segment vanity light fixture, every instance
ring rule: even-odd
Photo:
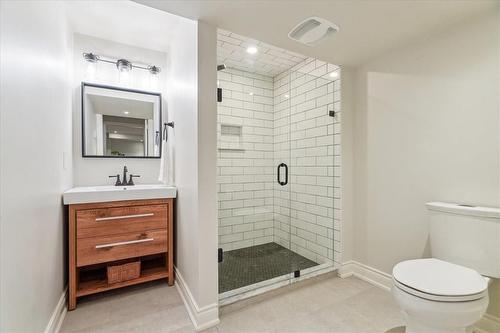
[[[247,53],[252,54],[256,54],[258,51],[257,47],[253,46],[249,46],[246,50]]]
[[[101,58],[100,56],[90,52],[88,53],[83,53],[83,57],[86,62],[92,63],[103,62],[113,64],[115,64],[117,68],[120,72],[129,72],[134,68],[146,70],[150,72],[150,74],[155,75],[159,74],[161,71],[161,67],[154,65],[143,66],[134,64],[128,60],[123,58],[115,60]]]

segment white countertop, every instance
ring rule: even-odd
[[[175,198],[177,193],[177,188],[173,186],[157,184],[153,184],[149,185],[119,186],[102,186],[76,187],[64,192],[63,197],[64,204],[78,204],[130,200],[160,199],[165,198]]]

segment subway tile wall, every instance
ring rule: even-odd
[[[340,149],[341,120],[340,103],[340,68],[315,59],[309,58],[274,78],[232,69],[218,72],[219,87],[223,88],[223,101],[218,106],[218,145],[219,244],[225,251],[274,241],[318,263],[335,263],[336,267],[341,261],[341,193],[340,182],[341,172]],[[276,180],[276,167],[281,161],[289,165],[289,184],[281,187]],[[331,110],[337,111],[334,118],[327,113]]]
[[[218,72],[218,84],[223,92],[222,102],[218,104],[218,192],[219,214],[219,246],[226,251],[261,244],[273,242],[273,182],[274,178],[273,167],[273,81],[272,77],[231,69]]]

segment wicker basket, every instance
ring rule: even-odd
[[[119,265],[107,266],[107,274],[108,284],[111,284],[130,280],[135,279],[140,277],[141,265],[141,261],[135,261]]]

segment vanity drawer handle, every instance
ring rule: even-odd
[[[96,222],[101,221],[113,220],[120,219],[127,219],[132,218],[143,217],[154,216],[154,213],[147,213],[143,214],[136,214],[132,215],[116,216],[110,217],[96,218],[95,220]]]
[[[100,245],[96,245],[95,248],[98,249],[113,247],[118,246],[133,244],[148,242],[154,241],[154,238],[145,238],[147,239],[143,239],[128,241],[120,242],[104,244]]]

